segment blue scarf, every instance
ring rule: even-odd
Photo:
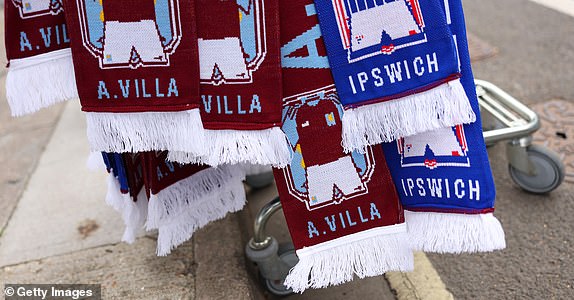
[[[343,145],[347,151],[394,140],[402,136],[407,136],[443,127],[473,122],[476,118],[461,85],[456,48],[442,8],[443,1],[437,0],[315,0],[329,59],[337,90],[345,109],[343,124]]]
[[[475,123],[442,128],[434,131],[400,139],[383,145],[390,169],[405,211],[405,216],[414,249],[432,252],[451,253],[490,251],[505,248],[504,232],[498,220],[493,216],[495,196],[495,187],[482,134],[480,117]],[[448,0],[449,6],[444,8],[447,14],[447,21],[456,40],[461,64],[461,81],[475,114],[479,116],[479,109],[471,66],[461,1],[457,0]]]

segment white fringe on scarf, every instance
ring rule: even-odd
[[[163,225],[169,224],[174,222],[174,218],[179,218],[180,212],[188,210],[195,207],[204,197],[216,197],[223,191],[233,186],[242,186],[241,182],[244,178],[242,170],[236,166],[230,166],[226,165],[218,168],[211,168],[205,169],[189,177],[179,181],[162,190],[157,194],[151,194],[150,199],[146,228],[148,230],[156,229]]]
[[[476,116],[471,106],[468,98],[459,80],[457,79],[443,84],[430,90],[390,101],[366,105],[344,111],[342,122],[343,131],[342,136],[344,149],[347,153],[356,150],[362,151],[365,146],[376,145],[385,142],[390,142],[399,138],[409,136],[439,128],[471,123],[476,120]]]
[[[176,217],[171,224],[165,225],[159,227],[158,233],[157,256],[163,256],[168,255],[173,249],[191,238],[194,232],[211,222],[224,218],[227,214],[241,210],[245,204],[245,193],[243,185],[240,180],[235,180],[224,185],[220,188],[216,188],[213,192],[193,202]]]
[[[145,193],[145,189],[142,189],[137,196],[137,200],[135,203],[130,195],[121,193],[119,182],[111,172],[108,176],[108,188],[106,198],[106,203],[120,213],[126,227],[123,234],[122,241],[129,243],[133,243],[134,242],[138,232],[144,228],[148,207],[148,201]]]
[[[313,246],[300,249],[296,251],[300,261],[291,270],[285,280],[285,284],[288,288],[292,288],[294,292],[302,293],[306,288],[321,288],[333,285],[338,285],[352,280],[355,275],[360,278],[376,276],[381,275],[389,271],[412,271],[414,267],[413,253],[409,247],[406,234],[406,226],[404,223],[395,225],[376,228],[353,234]]]
[[[204,163],[213,166],[217,166],[223,164],[235,164],[247,162],[253,164],[268,165],[272,165],[276,167],[285,167],[291,160],[291,154],[286,137],[282,130],[278,127],[268,128],[270,129],[258,130],[205,130],[205,151],[206,155],[199,157],[193,153],[177,152],[170,152],[167,160],[182,163]]]
[[[448,253],[462,253],[485,252],[504,249],[506,247],[505,236],[503,229],[499,221],[492,213],[480,214],[466,214],[423,212],[414,212],[405,210],[405,218],[407,223],[409,239],[414,250],[420,250],[425,252]]]
[[[203,154],[205,149],[203,145],[204,141],[203,128],[198,108],[185,111],[172,112],[113,113],[87,112],[87,135],[92,151],[99,151],[120,153],[131,152],[142,152],[154,150],[186,151],[198,155]]]
[[[6,96],[11,109],[12,116],[21,116],[32,113],[49,106],[64,101],[78,98],[78,93],[75,78],[71,50],[68,48],[26,58],[10,60],[8,72],[6,80]]]

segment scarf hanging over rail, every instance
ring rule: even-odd
[[[199,46],[201,94],[201,115],[205,129],[205,140],[206,156],[197,158],[193,153],[171,152],[169,159],[183,163],[200,162],[215,166],[221,164],[249,163],[285,166],[289,160],[289,153],[284,135],[279,128],[281,117],[281,76],[279,52],[279,15],[278,0],[196,0],[198,42]]]
[[[143,180],[141,154],[137,153],[125,153],[121,154],[117,153],[106,153],[101,153],[109,175],[108,180],[108,189],[106,197],[106,202],[121,214],[123,220],[126,226],[122,240],[129,243],[134,242],[137,233],[143,229],[147,215],[148,201],[145,192],[143,188],[144,184]]]
[[[173,248],[190,239],[196,230],[213,221],[223,218],[228,213],[240,210],[245,205],[245,193],[242,181],[244,177],[243,170],[238,166],[223,165],[217,168],[213,168],[202,165],[189,164],[183,165],[167,161],[167,152],[144,152],[145,169],[144,173],[146,188],[149,198],[149,204],[146,227],[147,230],[158,229],[158,236],[157,255],[164,256],[169,254]]]
[[[281,44],[284,100],[282,129],[287,137],[294,157],[287,167],[273,170],[283,209],[299,261],[286,277],[285,285],[300,293],[308,288],[317,288],[340,284],[352,280],[355,275],[360,278],[381,275],[388,271],[405,271],[413,269],[413,258],[406,239],[406,227],[401,206],[384,158],[381,147],[367,147],[365,153],[344,153],[341,143],[341,120],[342,110],[334,85],[323,43],[314,5],[312,0],[283,0],[281,7]]]
[[[8,62],[8,70],[6,82],[6,95],[13,116],[20,116],[32,113],[56,103],[78,97],[74,77],[74,72],[70,50],[70,39],[64,16],[62,0],[9,0],[4,2],[5,30],[5,43]]]
[[[199,111],[199,70],[193,1],[167,0],[64,0],[65,10],[72,43],[72,52],[76,74],[76,80],[82,108],[86,112],[88,139],[93,151],[122,152],[136,152],[154,150],[170,150],[200,153],[203,133]]]
[[[494,216],[495,188],[482,133],[480,118],[473,124],[448,127],[400,139],[395,142],[384,145],[385,153],[403,205],[408,226],[410,239],[415,249],[431,252],[451,253],[491,251],[505,248],[504,232],[499,221]],[[461,0],[444,1],[450,5],[443,10],[448,13],[447,18],[457,41],[462,73],[461,81],[477,116],[479,115],[479,107],[470,62]]]
[[[389,142],[398,138],[448,126],[473,122],[475,115],[461,85],[455,44],[441,8],[443,0],[397,0],[393,1],[315,0],[336,87],[345,109],[343,120],[343,144],[346,152],[383,142]]]

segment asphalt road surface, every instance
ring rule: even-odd
[[[524,192],[513,183],[508,172],[508,166],[503,142],[488,149],[497,187],[496,215],[502,223],[506,233],[507,249],[496,253],[465,255],[428,255],[448,288],[457,299],[574,299],[574,183],[565,183],[549,195],[537,196]],[[494,83],[515,97],[530,106],[554,99],[559,99],[574,103],[574,17],[556,11],[526,0],[470,0],[464,2],[468,31],[498,49],[498,54],[493,57],[474,63],[473,68],[476,77]],[[570,143],[574,144],[574,137],[569,137]]]

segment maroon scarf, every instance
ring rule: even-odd
[[[181,162],[202,162],[212,165],[246,162],[261,164],[285,165],[290,158],[284,136],[279,128],[281,113],[281,78],[279,48],[279,15],[278,0],[264,0],[243,1],[249,4],[243,5],[234,0],[197,0],[196,4],[199,45],[201,94],[201,115],[205,129],[207,154],[200,158],[184,153],[172,153],[169,158]]]
[[[172,150],[199,153],[203,134],[199,114],[199,89],[197,43],[193,1],[166,0],[158,1],[155,6],[153,0],[105,0],[101,1],[81,0],[64,0],[65,8],[72,44],[72,52],[76,71],[76,80],[83,111],[87,112],[88,138],[93,151],[122,152],[133,152],[155,150]]]
[[[20,116],[38,111],[40,109],[62,101],[77,98],[77,92],[74,80],[74,72],[69,48],[70,40],[68,29],[66,25],[61,1],[45,0],[46,1],[8,0],[4,2],[5,28],[5,43],[8,62],[8,72],[6,82],[7,99],[13,116]]]

